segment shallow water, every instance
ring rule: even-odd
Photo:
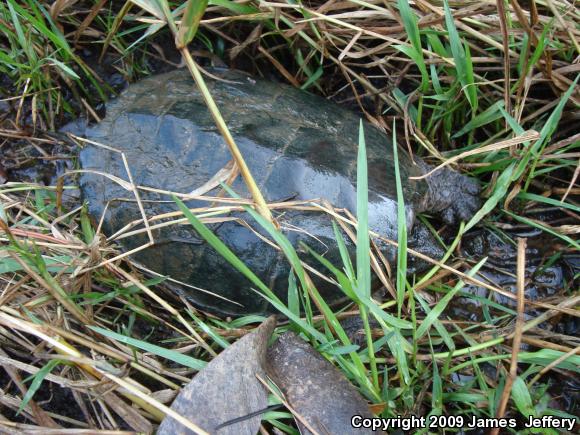
[[[477,260],[487,256],[488,260],[478,273],[477,278],[483,281],[516,294],[517,238],[526,238],[526,277],[525,296],[527,300],[551,302],[568,295],[578,287],[578,275],[580,271],[580,253],[564,253],[558,249],[560,245],[553,237],[535,229],[530,229],[497,233],[487,229],[483,229],[467,235],[462,241],[462,252],[465,257]],[[473,321],[483,321],[482,304],[475,299],[459,297],[452,302],[453,317]],[[492,300],[505,307],[516,309],[516,300],[494,292]],[[482,298],[488,298],[488,290],[474,285],[466,285],[464,291]],[[561,325],[567,334],[575,334],[578,328],[577,321],[565,322]],[[528,308],[527,313],[530,317],[536,313]]]

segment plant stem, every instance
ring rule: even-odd
[[[215,103],[195,62],[188,50],[185,47],[180,50],[187,66],[201,92],[204,99],[220,132],[222,135],[236,163],[252,197],[256,205],[258,213],[271,222],[273,222],[273,218],[269,209],[245,161]]]

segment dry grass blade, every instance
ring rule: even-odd
[[[273,220],[271,213],[247,165],[219,111],[212,97],[196,64],[188,50],[185,48],[181,50],[187,66],[201,91],[219,130],[227,144],[245,182],[256,204],[257,211],[272,223]]]
[[[508,401],[510,397],[511,389],[514,381],[517,376],[518,360],[518,353],[519,355],[525,320],[524,313],[525,305],[524,301],[525,283],[526,261],[526,239],[518,238],[517,263],[517,310],[516,325],[512,343],[512,355],[510,363],[510,368],[509,372],[496,413],[496,418],[503,418],[506,410]],[[496,428],[491,431],[493,435],[499,434],[499,428]]]
[[[83,33],[91,24],[92,22],[99,13],[104,6],[108,0],[99,0],[92,8],[90,13],[86,17],[78,28],[76,32],[73,40],[75,44],[76,44]]]
[[[186,419],[179,414],[148,395],[137,389],[130,383],[112,374],[104,372],[103,376],[109,379],[149,404],[160,411],[176,420],[184,426],[199,435],[209,435],[209,434],[192,422]]]
[[[508,30],[506,21],[505,0],[497,0],[497,5],[501,31],[502,35],[502,39],[504,56],[504,102],[507,113],[511,112],[510,83],[510,58],[507,54],[509,50]]]
[[[192,335],[199,344],[206,348],[206,349],[210,354],[215,355],[215,351],[209,347],[190,323],[185,320],[181,313],[154,292],[144,285],[129,273],[118,267],[112,264],[106,266],[139,288],[180,321]]]
[[[572,42],[578,55],[580,55],[580,44],[579,44],[573,29],[568,22],[564,21],[563,17],[559,12],[555,5],[553,0],[546,0],[546,3],[558,21],[561,25],[566,31]]]
[[[117,32],[121,25],[123,20],[130,10],[133,4],[130,0],[126,0],[124,5],[116,16],[112,26],[105,39],[103,42],[103,44],[99,58],[99,62],[101,62],[107,50],[111,43],[111,41]]]
[[[408,178],[417,180],[426,178],[435,172],[467,157],[511,147],[526,142],[535,140],[539,138],[539,133],[535,131],[527,131],[517,137],[471,150],[462,153],[447,159],[441,164],[421,176],[413,176]]]
[[[44,427],[35,425],[16,423],[9,421],[0,419],[0,429],[4,433],[10,435],[38,435],[42,434],[51,435],[135,435],[135,431],[109,430],[81,429],[72,429],[62,428],[56,429],[49,427]]]
[[[101,368],[97,362],[83,356],[79,351],[59,337],[53,337],[48,335],[39,327],[31,323],[19,319],[2,312],[0,315],[0,324],[9,325],[24,332],[29,333],[40,338],[45,342],[50,344],[54,347],[56,351],[75,364],[89,376],[96,379],[102,379],[101,370],[107,365],[103,363]],[[147,432],[151,426],[148,420],[143,417],[132,408],[127,405],[114,395],[108,395],[104,399],[112,404],[114,409],[119,413],[125,417],[125,421],[130,422],[135,429]],[[149,406],[149,402],[143,400],[140,395],[135,395],[133,391],[141,391],[135,387],[137,383],[133,381],[131,383],[124,381],[126,384],[131,385],[131,392],[121,391],[123,395],[146,410],[160,421],[162,417],[155,409]],[[102,388],[101,394],[105,392],[107,388]],[[140,390],[145,389],[141,385]]]

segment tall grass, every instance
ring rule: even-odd
[[[63,86],[69,88],[78,99],[85,98],[90,102],[96,102],[92,94],[96,93],[103,101],[107,97],[103,88],[108,86],[99,82],[92,72],[75,52],[71,45],[51,16],[43,3],[36,0],[26,0],[22,2],[8,0],[0,5],[0,30],[3,36],[3,41],[0,45],[0,72],[12,79],[15,93],[23,98],[30,96],[32,103],[31,111],[34,119],[47,122],[42,127],[55,129],[56,118],[62,111],[75,113],[68,98],[63,98]]]

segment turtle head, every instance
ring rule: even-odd
[[[442,168],[429,175],[426,179],[428,186],[428,191],[420,211],[427,211],[437,213],[445,223],[454,225],[462,221],[468,221],[478,211],[481,206],[480,193],[480,185],[476,180],[446,168]],[[431,169],[425,164],[424,173]]]

